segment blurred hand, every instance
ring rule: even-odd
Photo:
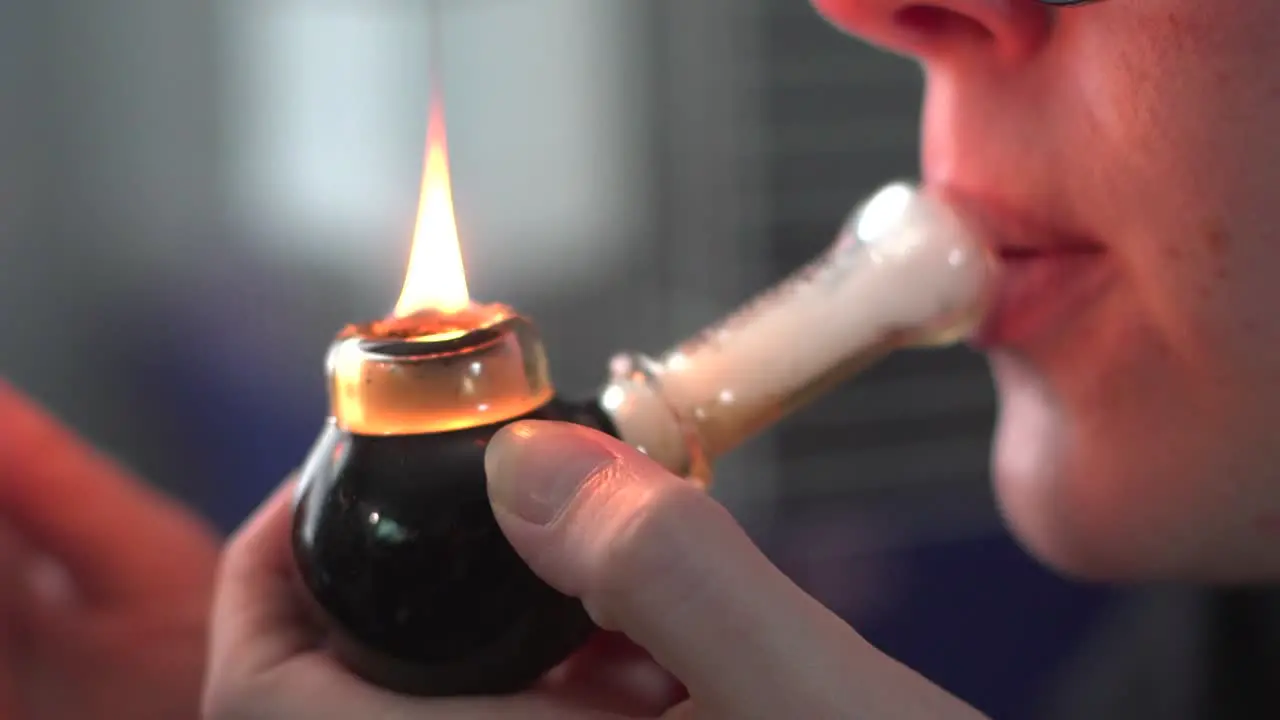
[[[505,429],[493,442],[486,462],[498,521],[517,550],[540,576],[563,592],[580,598],[598,624],[615,633],[615,648],[592,648],[556,671],[540,687],[516,697],[476,699],[408,699],[373,688],[346,673],[319,650],[294,591],[288,548],[288,491],[283,489],[229,545],[216,599],[206,709],[214,719],[375,717],[462,720],[469,718],[561,718],[573,720],[625,717],[709,718],[824,718],[973,720],[980,714],[870,646],[842,621],[796,587],[761,554],[726,511],[697,488],[669,474],[638,451],[589,429],[552,423],[522,422]],[[647,651],[617,652],[622,636]],[[650,657],[680,681],[668,685]]]
[[[100,455],[0,380],[0,720],[115,720],[179,720],[197,717],[205,653],[207,622],[218,549],[216,537],[200,520]]]

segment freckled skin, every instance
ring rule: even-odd
[[[1055,12],[1043,38],[1019,54],[995,49],[1019,30],[997,10],[989,10],[992,42],[961,41],[924,53],[928,80],[923,137],[925,177],[996,189],[1009,204],[1069,220],[1107,245],[1116,276],[1108,292],[1046,341],[992,353],[1002,408],[994,454],[998,496],[1013,529],[1042,558],[1069,573],[1106,578],[1272,579],[1280,576],[1280,544],[1274,543],[1275,524],[1259,520],[1280,512],[1280,144],[1280,2],[1263,0],[1114,0]],[[898,50],[917,50],[864,0],[820,0],[814,3],[851,31]],[[958,12],[975,12],[969,0],[940,2]]]

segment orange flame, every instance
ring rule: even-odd
[[[453,206],[443,107],[436,97],[432,99],[429,115],[426,147],[419,205],[408,266],[402,291],[393,312],[396,317],[403,317],[425,310],[435,310],[448,313],[461,311],[471,305]]]

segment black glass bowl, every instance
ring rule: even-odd
[[[345,665],[370,682],[402,693],[437,696],[509,694],[527,688],[583,644],[596,629],[579,601],[550,588],[527,567],[499,530],[488,499],[483,457],[492,435],[509,422],[445,433],[399,436],[365,436],[344,431],[329,421],[301,471],[293,527],[294,556],[304,585],[331,631],[332,650]],[[522,418],[576,422],[614,434],[606,417],[594,404],[578,407],[555,400]]]

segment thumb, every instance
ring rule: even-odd
[[[594,620],[604,628],[624,632],[685,684],[694,700],[709,710],[718,708],[735,717],[783,717],[803,706],[811,717],[827,716],[821,707],[847,695],[865,667],[890,664],[841,621],[798,588],[764,557],[726,510],[696,486],[667,472],[644,454],[606,435],[579,426],[542,422],[520,422],[503,429],[492,441],[485,461],[496,518],[516,550],[537,574],[562,592],[581,599]]]

